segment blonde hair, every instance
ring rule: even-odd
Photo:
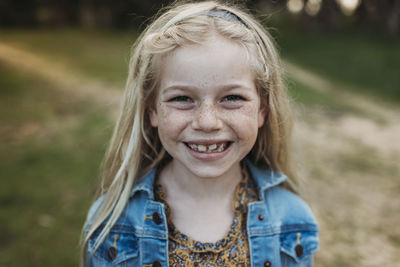
[[[212,1],[206,2],[185,3],[177,2],[168,8],[142,33],[133,46],[133,52],[129,65],[129,72],[120,112],[108,149],[103,160],[101,176],[101,186],[98,194],[104,197],[93,222],[83,234],[82,243],[82,260],[85,265],[88,241],[101,224],[105,224],[101,230],[94,247],[94,251],[98,248],[120,216],[128,200],[136,179],[157,165],[163,165],[171,159],[162,146],[156,129],[151,127],[147,112],[154,104],[157,93],[157,68],[160,57],[180,46],[190,43],[200,43],[206,39],[207,35],[211,30],[242,45],[248,52],[250,65],[254,70],[256,81],[256,86],[262,102],[268,109],[264,124],[259,130],[256,142],[248,157],[256,166],[269,168],[285,174],[289,179],[284,186],[295,192],[297,182],[291,170],[288,149],[291,130],[291,119],[285,85],[283,81],[280,61],[273,40],[261,25],[246,12],[239,8]],[[208,16],[213,11],[222,11],[229,15],[230,19],[218,16]]]

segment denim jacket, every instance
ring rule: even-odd
[[[259,201],[248,203],[247,229],[251,261],[251,266],[282,267],[305,267],[313,266],[313,255],[318,249],[318,225],[308,205],[296,195],[278,185],[287,179],[282,173],[259,169],[247,161],[248,168],[257,186],[259,197]],[[164,204],[154,201],[153,187],[156,169],[153,169],[138,180],[137,184],[132,189],[129,200],[122,214],[104,241],[88,261],[88,266],[168,266],[168,229]],[[90,226],[95,216],[96,210],[101,202],[101,198],[90,208],[86,230]],[[87,252],[88,257],[92,251],[100,229],[98,229],[89,240]]]

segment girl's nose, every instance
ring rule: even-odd
[[[212,104],[202,103],[198,108],[193,119],[192,124],[193,129],[208,132],[219,130],[222,128],[222,123],[220,119],[219,119],[217,107],[216,106]]]

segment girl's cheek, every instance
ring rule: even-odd
[[[190,115],[186,112],[172,109],[167,107],[163,105],[160,105],[158,110],[159,114],[158,113],[160,125],[165,131],[171,132],[175,132],[179,129],[183,127],[190,119]]]
[[[256,118],[258,114],[258,110],[257,106],[249,105],[248,105],[235,110],[227,110],[223,112],[225,118],[226,118],[233,121],[237,121],[242,119],[246,124],[246,122],[251,123]]]

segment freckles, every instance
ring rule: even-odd
[[[229,115],[232,116],[234,118],[243,117],[243,116],[247,117],[251,122],[252,119],[256,119],[258,117],[258,113],[259,109],[257,106],[258,105],[245,105],[236,112],[234,112],[231,114]]]
[[[224,115],[227,123],[231,128],[235,130],[241,140],[244,138],[246,142],[255,139],[257,135],[258,131],[258,110],[259,110],[257,105],[246,105],[241,108],[235,111],[228,112]]]
[[[170,124],[171,119],[169,115],[169,113],[166,107],[162,103],[158,103],[157,105],[157,109],[159,124],[161,125],[158,127],[163,127],[164,129],[164,125],[168,125],[169,122]]]
[[[180,135],[181,131],[186,127],[188,118],[187,114],[183,114],[182,112],[177,111],[170,108],[166,105],[162,103],[161,102],[158,106],[159,130],[160,133],[164,133],[170,136],[174,136],[175,138]]]
[[[234,123],[238,121],[239,120],[243,120],[243,121],[246,125],[250,124],[255,120],[257,120],[258,116],[258,110],[259,110],[256,106],[250,105],[246,105],[237,110],[232,110],[225,112],[224,113],[224,117],[229,121]]]
[[[160,115],[162,118],[166,118],[168,115],[167,108],[163,105],[160,103],[158,105],[158,111]]]
[[[253,118],[256,114],[257,116],[258,108],[254,105],[248,105],[244,107],[243,106],[243,111],[244,115],[248,115],[246,116],[251,117]]]

